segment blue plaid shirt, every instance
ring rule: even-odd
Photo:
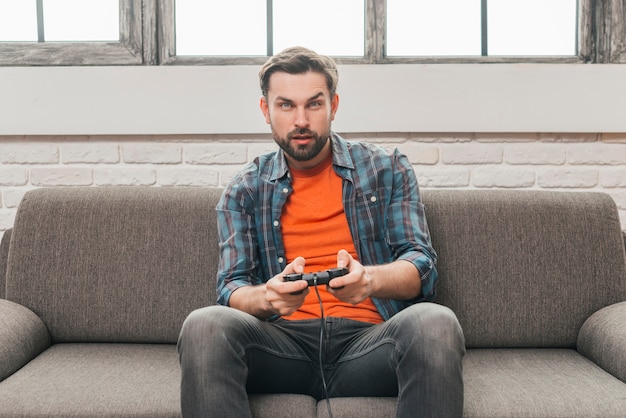
[[[436,252],[431,244],[423,206],[420,199],[417,179],[407,158],[397,150],[389,151],[371,144],[346,141],[334,132],[331,137],[334,169],[343,180],[343,205],[359,259],[362,265],[379,265],[402,259],[412,262],[421,273],[422,293],[413,300],[372,299],[380,314],[385,320],[411,304],[434,299],[436,277]],[[217,206],[217,215],[220,246],[220,257],[217,280],[218,303],[228,305],[232,292],[242,286],[261,284],[283,271],[290,260],[286,260],[281,228],[281,212],[292,190],[290,174],[282,149],[258,157],[231,180]]]

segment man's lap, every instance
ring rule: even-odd
[[[398,387],[396,372],[398,357],[417,339],[424,341],[420,335],[439,317],[453,315],[444,307],[430,303],[420,303],[403,310],[384,323],[374,325],[343,318],[331,318],[299,321],[280,319],[274,322],[263,321],[238,310],[221,306],[212,306],[192,313],[213,324],[208,329],[219,332],[235,347],[241,351],[248,369],[246,386],[249,393],[307,393],[319,399],[323,397],[320,364],[321,357],[331,397],[342,396],[396,396]],[[320,346],[323,352],[320,358]]]

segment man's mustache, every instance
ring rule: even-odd
[[[309,129],[305,128],[301,128],[290,132],[289,134],[288,132],[287,138],[291,140],[293,137],[304,136],[309,136],[314,137],[318,135],[313,131]]]

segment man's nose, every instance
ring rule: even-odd
[[[308,116],[305,108],[297,108],[295,114],[295,116],[294,125],[298,127],[308,127],[309,123]]]

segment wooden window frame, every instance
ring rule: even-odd
[[[99,65],[259,65],[267,60],[266,56],[242,57],[198,56],[177,56],[175,50],[174,0],[120,0],[120,42],[46,42],[42,43],[10,42],[0,43],[0,66],[76,66]],[[426,64],[457,63],[626,63],[626,0],[578,0],[578,56],[522,57],[477,56],[467,57],[388,57],[385,53],[386,0],[365,0],[365,53],[363,57],[337,57],[341,64]]]
[[[144,28],[146,23],[146,16],[143,12],[146,6],[150,7],[157,0],[120,0],[120,12],[119,19],[120,37],[118,42],[0,42],[0,66],[78,66],[101,65],[138,65],[157,62],[151,57],[149,38],[144,35]]]
[[[594,63],[626,63],[626,0],[579,0],[579,56],[583,62]]]
[[[338,61],[344,64],[398,64],[481,63],[626,63],[626,0],[578,0],[578,55],[573,56],[519,57],[483,56],[461,57],[446,56],[438,57],[386,57],[384,41],[386,29],[386,0],[366,0],[365,52],[364,57],[338,57]],[[160,23],[158,36],[159,52],[159,63],[167,65],[217,65],[260,64],[266,61],[267,57],[185,56],[176,56],[175,49],[174,0],[164,0],[159,2],[158,13]]]

